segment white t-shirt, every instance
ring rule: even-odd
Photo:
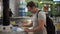
[[[45,26],[46,24],[46,16],[45,12],[41,11],[38,13],[38,20],[43,19],[45,22]],[[37,13],[36,13],[32,15],[34,16],[32,18],[33,24],[33,28],[37,27],[39,24],[37,21]],[[46,29],[44,30],[42,30],[38,32],[34,32],[34,34],[36,33],[37,34],[44,34],[42,33],[46,34]],[[43,31],[44,31],[44,32],[43,33]]]
[[[43,19],[45,22],[46,25],[46,17],[45,12],[41,11],[38,13],[38,20],[41,19]],[[37,13],[36,13],[34,14],[33,15],[32,19],[33,23],[33,27],[37,26],[36,25],[37,19]]]

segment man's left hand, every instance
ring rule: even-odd
[[[28,32],[31,32],[31,30],[27,28],[23,29]]]

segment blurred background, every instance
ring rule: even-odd
[[[21,27],[19,26],[19,28],[26,28],[26,27],[31,27],[31,26],[28,26],[32,22],[31,17],[32,17],[32,13],[29,12],[26,6],[28,1],[29,2],[29,1],[34,1],[35,3],[39,9],[43,10],[44,9],[44,10],[47,10],[46,12],[47,12],[48,15],[49,15],[49,17],[52,19],[52,21],[54,22],[53,24],[54,24],[55,27],[55,34],[60,34],[60,0],[9,0],[9,7],[11,9],[11,11],[13,13],[12,16],[11,16],[9,21],[10,21],[10,24],[12,24],[14,27],[18,27],[18,25],[20,25],[21,23],[24,23],[26,25]],[[0,25],[2,25],[3,24],[3,0],[0,0]],[[28,34],[26,32],[23,33]],[[17,33],[18,29],[16,30]],[[28,23],[25,23],[25,22],[28,22]],[[5,33],[8,34],[8,33]],[[1,31],[1,29],[0,30]],[[23,31],[23,29],[22,30]],[[1,28],[1,27],[0,27]],[[15,30],[14,30],[15,31]],[[21,31],[21,30],[20,31]],[[21,32],[22,33],[22,32]],[[30,34],[31,34],[31,33]]]

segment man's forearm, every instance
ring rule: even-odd
[[[35,28],[32,30],[37,31],[42,30],[44,28],[41,26],[39,26]]]
[[[31,32],[38,31],[39,31],[43,29],[43,28],[39,26],[30,30]]]

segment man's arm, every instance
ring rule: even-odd
[[[39,31],[44,29],[44,26],[46,22],[45,19],[46,19],[46,15],[43,13],[39,13],[38,16],[38,24],[39,24],[36,28],[30,29],[32,30],[26,29],[26,30],[31,32],[35,31]]]
[[[27,30],[27,32],[31,32],[43,30],[44,26],[44,21],[42,20],[38,20],[39,22],[39,26],[35,27],[37,28],[30,29],[26,28],[25,30]]]

